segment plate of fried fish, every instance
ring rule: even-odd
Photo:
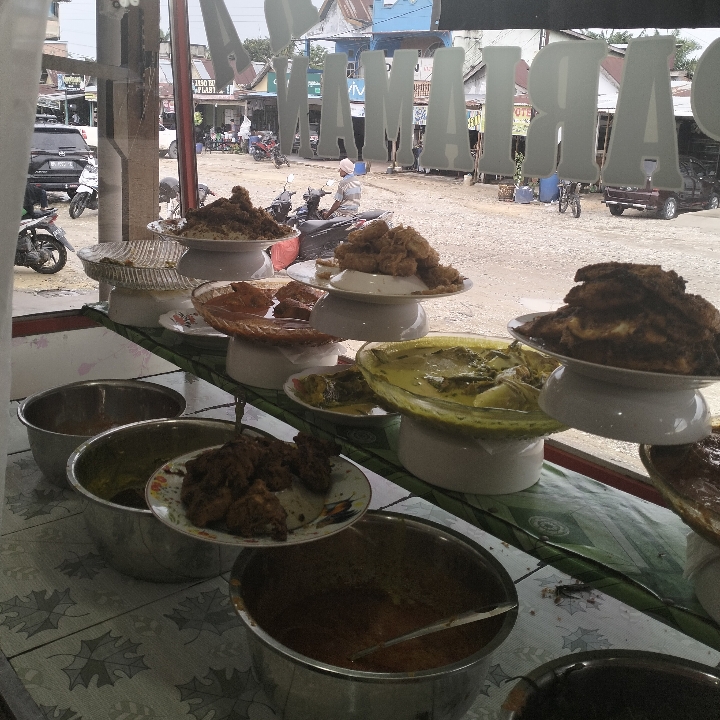
[[[700,296],[685,292],[686,281],[675,272],[662,270],[660,266],[613,262],[585,266],[576,272],[575,281],[579,283],[569,291],[564,300],[566,304],[554,312],[524,315],[508,323],[509,333],[525,344],[558,359],[568,370],[596,380],[639,389],[666,391],[700,388],[720,381],[720,312],[709,302]]]
[[[323,538],[347,528],[362,517],[369,506],[372,492],[368,479],[358,467],[338,455],[340,448],[333,441],[324,441],[301,432],[291,444],[247,431],[224,445],[200,450],[175,458],[156,471],[146,486],[146,498],[151,511],[160,521],[183,534],[210,542],[234,546],[270,547],[305,543]]]
[[[287,273],[293,279],[336,296],[380,304],[393,304],[413,302],[434,297],[448,297],[467,291],[472,287],[472,282],[462,276],[454,267],[441,265],[439,255],[415,229],[399,225],[391,229],[385,221],[379,220],[367,224],[349,234],[347,240],[335,248],[333,262],[324,259],[308,261],[289,266]]]
[[[321,367],[309,368],[289,377],[283,387],[286,395],[296,403],[309,410],[338,424],[355,426],[376,425],[387,423],[398,417],[398,413],[386,410],[380,404],[380,399],[370,387],[359,369],[354,365],[339,365],[333,368]]]

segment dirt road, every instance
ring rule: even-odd
[[[506,321],[524,313],[557,307],[572,284],[576,269],[586,264],[610,260],[655,263],[674,269],[688,281],[688,292],[699,293],[720,307],[720,255],[715,236],[628,210],[622,217],[612,217],[597,195],[583,195],[581,218],[558,214],[557,205],[504,203],[497,200],[497,187],[489,185],[464,186],[461,178],[411,173],[386,174],[384,164],[363,178],[362,209],[381,208],[395,211],[395,221],[414,226],[437,247],[443,263],[451,263],[475,282],[472,290],[458,298],[429,301],[425,305],[433,330],[506,335]],[[256,204],[266,207],[281,189],[287,172],[293,172],[296,205],[308,186],[318,187],[328,178],[338,179],[337,163],[293,162],[292,167],[278,170],[268,162],[255,162],[246,155],[203,154],[198,157],[198,177],[219,195],[228,196],[234,184],[244,184]],[[71,253],[66,268],[56,275],[42,276],[28,269],[15,268],[15,290],[23,292],[90,289],[97,285],[86,277],[76,256]],[[87,211],[76,221],[68,217],[68,202],[53,202],[59,209],[59,223],[76,249],[97,243],[97,212]],[[566,434],[567,441],[583,445],[589,452],[601,452],[615,460],[637,467],[637,446],[609,442],[572,431]],[[160,176],[177,175],[176,162],[160,159]],[[704,391],[712,404],[720,409],[720,391]]]

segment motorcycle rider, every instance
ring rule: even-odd
[[[339,168],[339,173],[341,178],[335,196],[333,205],[326,211],[321,213],[324,219],[353,215],[358,213],[362,190],[359,178],[354,174],[355,170],[355,164],[348,157],[340,161]]]

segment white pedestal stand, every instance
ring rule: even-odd
[[[191,290],[139,290],[122,287],[115,287],[110,290],[108,305],[108,316],[111,321],[121,324],[142,327],[160,327],[159,317],[168,312],[178,310],[193,310],[190,294]]]
[[[539,480],[543,462],[544,438],[517,440],[484,440],[445,432],[403,415],[400,425],[398,458],[405,468],[421,479],[433,485],[460,492],[486,495],[512,493],[527,489]]]
[[[245,341],[232,336],[227,349],[226,370],[229,376],[241,383],[260,388],[281,390],[288,377],[310,367],[336,366],[341,347],[338,343],[334,343],[315,347],[302,346],[296,347],[282,347]]]

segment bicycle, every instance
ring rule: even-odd
[[[558,202],[558,209],[560,213],[565,213],[569,205],[570,206],[574,217],[578,218],[581,213],[580,194],[581,182],[574,183],[562,179],[558,186],[560,192]]]

